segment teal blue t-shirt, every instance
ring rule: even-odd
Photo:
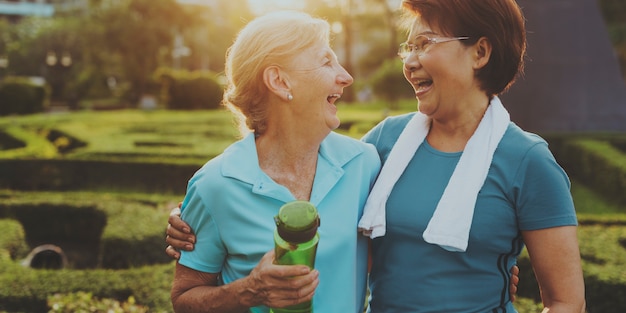
[[[426,242],[422,236],[430,219],[462,153],[447,153],[436,150],[425,141],[418,149],[389,196],[386,208],[386,235],[372,240],[373,265],[370,276],[370,313],[437,312],[516,312],[509,298],[510,270],[524,246],[520,231],[540,229],[565,225],[576,225],[577,221],[569,187],[569,179],[550,152],[545,141],[536,135],[525,132],[511,122],[496,151],[485,183],[479,193],[475,208],[467,251],[463,253],[447,251],[440,247]],[[412,114],[387,118],[365,136],[364,141],[375,144],[384,163],[392,147]]]
[[[274,217],[282,205],[295,199],[286,187],[276,183],[259,168],[254,137],[252,134],[230,146],[219,156],[208,162],[190,179],[182,208],[182,218],[188,222],[197,235],[197,242],[194,250],[190,252],[183,251],[179,263],[200,272],[221,273],[222,283],[226,284],[248,275],[266,252],[274,248],[273,237],[275,226]],[[364,203],[380,168],[380,160],[374,146],[331,132],[322,143],[319,151],[316,173],[310,200],[318,209],[321,221],[319,232],[320,237],[315,267],[320,273],[320,283],[316,290],[313,302],[315,312],[362,313],[365,300],[367,265],[367,238],[357,233],[357,224],[362,214]],[[251,312],[268,312],[268,307],[254,307]]]

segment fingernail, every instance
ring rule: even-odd
[[[187,250],[192,250],[193,248],[193,246],[189,244],[185,245],[185,246]]]
[[[190,233],[190,229],[186,227],[183,227],[183,231],[186,233]]]
[[[188,237],[188,241],[193,242],[191,243],[195,243],[195,238],[193,237]]]

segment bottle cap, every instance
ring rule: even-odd
[[[307,201],[293,201],[283,205],[280,209],[278,215],[274,217],[276,224],[279,236],[286,241],[294,243],[302,243],[310,240],[315,236],[320,223],[320,219],[317,210],[313,204]]]

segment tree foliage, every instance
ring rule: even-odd
[[[412,89],[406,81],[403,75],[403,63],[397,58],[386,60],[377,70],[372,76],[371,83],[374,94],[390,102],[389,103],[390,109],[397,109],[397,103],[399,99],[410,97]]]

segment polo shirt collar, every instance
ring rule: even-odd
[[[223,176],[232,178],[250,184],[253,193],[271,197],[286,202],[296,200],[287,188],[276,183],[261,170],[259,166],[254,134],[250,133],[241,140],[231,145],[224,151],[221,171]],[[316,173],[310,201],[315,205],[319,204],[341,178],[344,174],[343,166],[363,152],[356,141],[341,139],[341,135],[331,132],[321,144],[319,152]]]

